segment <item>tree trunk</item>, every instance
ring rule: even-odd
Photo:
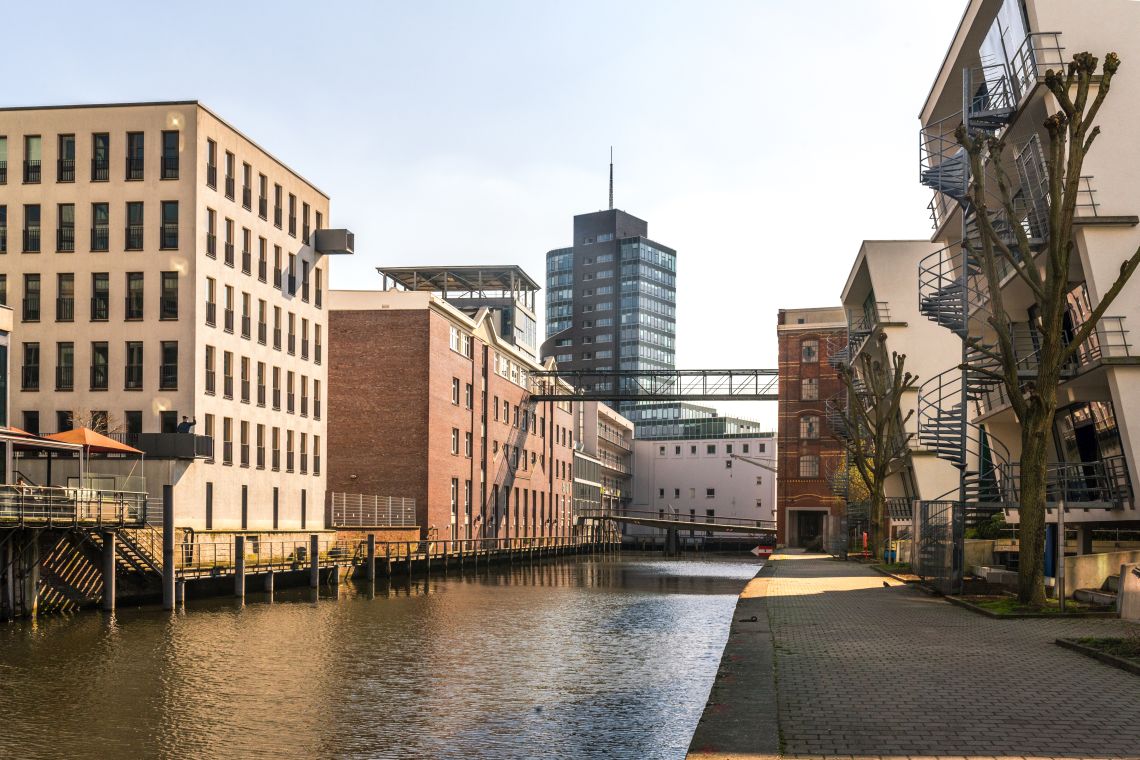
[[[872,490],[869,502],[870,550],[874,559],[883,559],[883,541],[885,517],[885,498],[878,488]]]
[[[1040,605],[1045,604],[1044,579],[1047,462],[1049,449],[1048,440],[1048,421],[1052,418],[1052,414],[1045,414],[1035,406],[1022,422],[1022,450],[1020,459],[1019,558],[1018,597],[1021,603]]]

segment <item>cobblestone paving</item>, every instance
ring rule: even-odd
[[[1089,757],[1140,758],[1140,677],[1054,645],[1057,637],[1112,636],[1134,627],[1115,619],[1050,619],[994,620],[957,607],[890,580],[891,588],[883,588],[884,578],[864,566],[818,557],[793,555],[780,559],[768,591],[767,607],[775,643],[780,728],[786,757]]]

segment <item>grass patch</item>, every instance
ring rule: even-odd
[[[1056,599],[1047,599],[1045,604],[1040,606],[1020,603],[1015,597],[1003,596],[999,597],[985,596],[961,596],[962,600],[999,615],[1046,614],[1055,614],[1059,615],[1075,612],[1097,612],[1112,611],[1111,607],[1100,605],[1092,605],[1072,600],[1066,600],[1066,613],[1062,613]]]
[[[906,562],[894,562],[892,563],[879,563],[874,565],[874,567],[883,571],[894,574],[905,575],[912,574],[912,568],[910,563]]]
[[[1079,638],[1075,641],[1082,645],[1101,652],[1121,658],[1140,665],[1140,635],[1121,638]]]

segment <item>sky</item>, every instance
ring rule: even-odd
[[[777,309],[835,305],[862,239],[929,238],[928,192],[917,181],[918,114],[966,4],[965,0],[569,1],[417,0],[413,2],[140,2],[56,4],[50,55],[43,55],[44,35],[8,35],[7,61],[35,61],[5,83],[0,103],[22,105],[198,99],[331,196],[331,223],[356,232],[356,255],[332,262],[332,288],[379,288],[378,265],[518,264],[541,283],[546,250],[571,245],[572,215],[606,208],[610,146],[615,156],[615,206],[648,221],[650,238],[678,250],[677,361],[679,368],[775,368]],[[47,29],[42,5],[21,2],[5,10],[9,29]],[[775,403],[737,403],[720,408],[775,425]]]

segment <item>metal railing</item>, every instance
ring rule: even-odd
[[[96,182],[109,181],[109,159],[92,158],[91,163],[91,180]]]
[[[1038,82],[1044,79],[1046,71],[1050,69],[1060,72],[1065,68],[1064,49],[1060,41],[1060,32],[1034,32],[1028,34],[1015,53],[1010,64],[1010,73],[1018,100],[1024,99]]]
[[[1119,509],[1123,507],[1125,500],[1131,501],[1130,487],[1127,483],[1127,468],[1123,457],[1115,457],[1112,465],[1107,467],[1104,461],[1074,463],[1060,462],[1048,463],[1046,471],[1045,499],[1048,504],[1059,504],[1063,499],[1067,506],[1089,507],[1095,505],[1107,508]],[[1020,504],[1020,461],[1006,465],[1009,503]]]
[[[125,250],[142,250],[144,246],[144,226],[141,224],[133,224],[125,226]]]
[[[330,494],[332,525],[337,528],[352,527],[379,527],[384,526],[411,527],[416,525],[415,499],[400,497],[390,497],[334,492]]]
[[[57,159],[57,181],[61,183],[69,183],[75,181],[75,159],[62,159]]]
[[[106,225],[97,225],[92,227],[90,231],[91,235],[91,241],[90,246],[92,251],[107,251],[109,248],[109,227]]]
[[[145,522],[147,494],[133,492],[5,484],[0,486],[0,524],[61,526],[104,526],[137,525]]]
[[[179,175],[179,158],[177,155],[169,156],[162,156],[161,163],[161,179],[178,179]]]

